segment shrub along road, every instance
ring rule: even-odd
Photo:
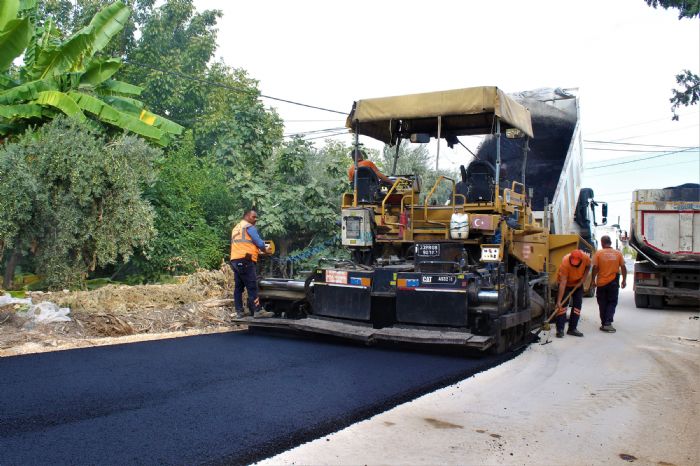
[[[367,348],[335,342],[280,337],[242,332],[228,333],[13,357],[0,359],[0,464],[18,464],[245,463],[258,460],[338,429],[420,395],[462,379],[513,356],[472,359],[452,354],[416,352],[382,348]]]

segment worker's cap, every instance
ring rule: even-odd
[[[577,249],[577,250],[572,251],[570,254],[570,258],[569,258],[571,265],[576,266],[580,265],[583,260],[584,254],[582,251]]]

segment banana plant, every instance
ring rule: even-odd
[[[0,0],[0,136],[5,137],[20,133],[29,125],[50,119],[61,113],[80,120],[94,120],[134,133],[164,146],[172,136],[182,134],[183,127],[161,116],[148,112],[137,98],[143,89],[112,78],[121,66],[121,59],[96,56],[125,25],[130,14],[129,8],[120,1],[110,4],[96,14],[88,25],[65,39],[50,20],[38,26],[32,20],[36,15],[36,0]],[[13,65],[21,57],[22,65]]]

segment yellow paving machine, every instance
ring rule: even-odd
[[[341,201],[341,243],[350,250],[352,261],[329,262],[313,271],[305,280],[261,279],[260,296],[267,309],[276,312],[276,318],[262,319],[243,318],[239,321],[253,327],[274,327],[359,340],[368,344],[387,341],[460,346],[500,353],[526,343],[552,310],[551,286],[555,284],[557,268],[565,254],[578,247],[581,238],[576,234],[552,234],[549,216],[533,215],[530,201],[537,186],[527,187],[525,179],[505,183],[501,175],[501,135],[520,145],[524,172],[530,139],[535,138],[529,110],[496,87],[481,87],[356,101],[346,121],[358,147],[360,137],[370,137],[394,147],[403,140],[415,142],[437,141],[438,157],[441,144],[453,144],[458,136],[492,134],[495,138],[495,163],[475,159],[457,180],[442,176],[425,191],[418,175],[392,175],[390,187],[382,184],[373,170],[355,162],[354,179]],[[440,202],[435,202],[437,192],[447,193]]]

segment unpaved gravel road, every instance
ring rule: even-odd
[[[552,338],[548,344],[533,344],[519,357],[483,373],[400,406],[362,422],[269,459],[260,464],[354,464],[581,465],[637,464],[652,465],[700,465],[700,323],[698,310],[643,310],[634,308],[632,290],[623,290],[615,322],[618,332],[613,334],[600,333],[595,299],[585,299],[581,327],[585,338]]]

